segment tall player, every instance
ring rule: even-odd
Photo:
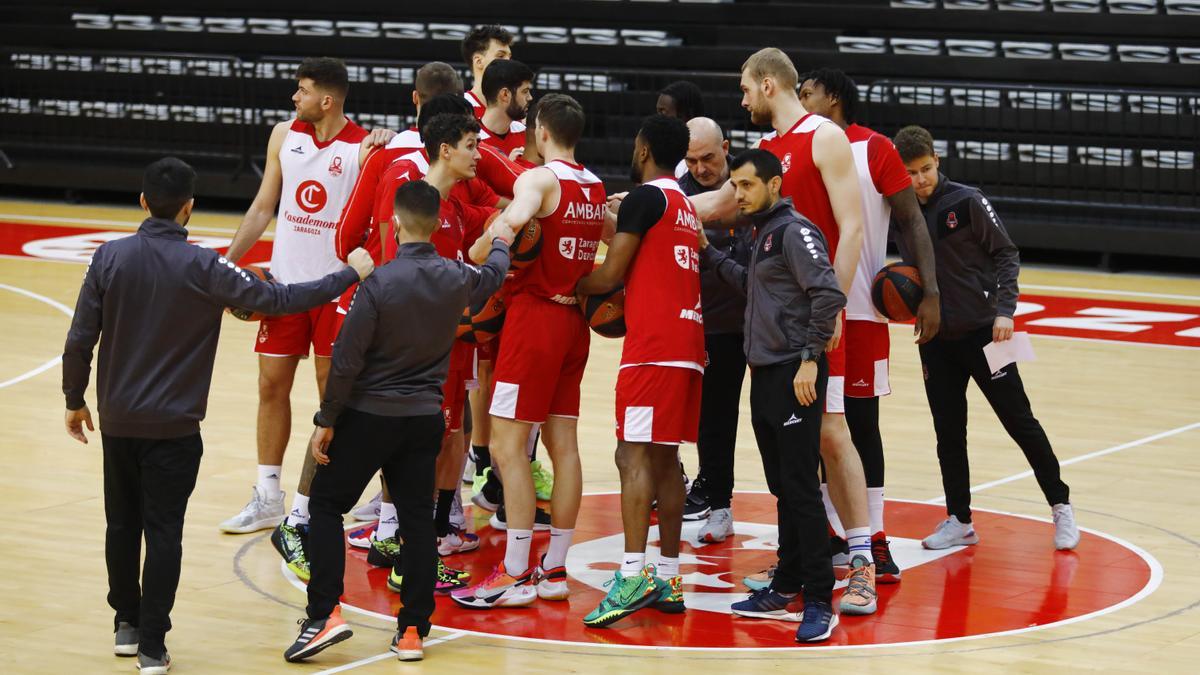
[[[684,612],[679,553],[685,493],[678,462],[678,445],[697,441],[705,354],[697,244],[699,223],[692,205],[674,178],[673,169],[688,153],[689,129],[681,120],[659,114],[645,119],[635,140],[631,178],[640,185],[625,197],[618,218],[617,229],[600,268],[580,281],[576,292],[587,295],[609,292],[625,279],[625,317],[627,328],[616,387],[616,462],[621,478],[621,509],[625,545],[622,563],[604,600],[582,620],[589,627],[604,627],[648,605],[672,613]],[[645,564],[651,504],[657,498],[660,551],[657,565]]]
[[[576,283],[592,269],[605,220],[606,197],[602,181],[575,161],[574,151],[586,123],[581,105],[568,95],[550,94],[539,100],[536,143],[546,162],[543,168],[527,170],[516,181],[513,202],[499,218],[516,231],[536,216],[540,221],[545,249],[530,265],[519,271],[510,282],[511,294],[501,346],[495,367],[492,405],[492,459],[505,480],[504,500],[508,521],[505,559],[483,583],[451,594],[455,601],[465,606],[479,608],[530,604],[536,597],[565,600],[568,594],[565,563],[583,493],[577,434],[581,382],[589,351],[590,334],[574,295]],[[552,523],[549,549],[535,570],[530,564],[536,495],[527,462],[526,445],[533,423],[543,423],[542,438],[553,463],[556,480],[552,496]],[[483,254],[478,245],[471,255],[477,262]]]
[[[857,85],[840,70],[818,69],[801,77],[800,101],[810,113],[828,118],[845,131],[852,147],[863,200],[864,228],[862,254],[847,301],[843,340],[846,351],[845,419],[863,465],[867,488],[867,501],[877,579],[888,583],[900,581],[900,570],[892,558],[884,526],[884,455],[879,423],[879,397],[890,393],[888,374],[889,338],[887,320],[876,313],[871,300],[872,277],[884,265],[889,225],[893,217],[921,273],[925,295],[918,310],[914,332],[917,344],[925,344],[937,334],[940,323],[940,301],[935,272],[932,243],[907,171],[890,139],[854,122],[858,98]],[[837,530],[839,522],[830,502],[826,501],[827,516]]]
[[[368,133],[345,116],[344,105],[349,87],[348,73],[343,62],[329,58],[305,58],[297,72],[298,87],[292,98],[296,111],[296,119],[276,125],[269,140],[263,179],[258,192],[233,239],[226,257],[237,262],[263,234],[278,203],[271,267],[274,277],[284,283],[311,281],[343,266],[334,254],[333,231],[359,170],[360,144],[386,139],[368,138]],[[310,343],[314,352],[318,391],[322,394],[336,329],[336,302],[299,314],[264,318],[254,346],[259,356],[259,405],[257,418],[258,478],[250,500],[240,513],[220,524],[223,532],[246,533],[277,526],[272,538],[291,568],[301,579],[309,576],[298,529],[308,524],[307,489],[316,466],[307,454],[291,514],[285,520],[280,482],[281,466],[291,428],[290,394],[298,362],[308,356]]]
[[[763,48],[749,57],[741,69],[742,104],[755,124],[773,126],[775,134],[764,137],[759,146],[780,158],[783,172],[782,195],[793,199],[795,209],[823,230],[842,292],[848,294],[858,266],[863,236],[862,200],[850,145],[844,131],[827,119],[807,112],[797,96],[798,74],[789,57],[777,48]],[[846,351],[840,348],[842,325],[839,317],[828,355],[830,372],[825,411],[821,427],[821,453],[830,483],[831,498],[846,527],[851,583],[840,604],[844,613],[873,614],[876,607],[873,558],[862,463],[852,443],[844,417],[843,390]],[[735,205],[734,190],[729,183],[721,189],[692,197],[704,222],[731,215]],[[772,569],[746,579],[751,588],[763,588],[771,582]]]
[[[511,32],[499,25],[490,24],[478,26],[469,32],[462,40],[461,49],[464,61],[472,71],[473,87],[463,95],[471,104],[477,119],[482,117],[486,108],[486,100],[483,90],[483,73],[490,63],[498,59],[512,59],[512,44],[515,38]]]
[[[525,145],[525,118],[532,99],[532,83],[535,75],[527,65],[515,60],[494,60],[484,71],[482,85],[487,107],[480,121],[483,127],[482,142],[501,150],[508,158],[517,155],[520,148]]]

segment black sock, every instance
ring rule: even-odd
[[[538,445],[540,438],[540,429],[534,436],[532,447],[529,458],[530,462],[537,461]]]
[[[472,445],[472,450],[475,460],[475,474],[481,474],[484,469],[491,466],[490,457],[490,448],[486,445]]]
[[[439,490],[435,514],[435,529],[438,537],[445,537],[449,532],[449,519],[451,506],[453,502],[455,490],[451,489],[449,490]]]

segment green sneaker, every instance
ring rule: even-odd
[[[367,562],[374,567],[389,567],[398,565],[402,555],[402,546],[397,536],[384,539],[373,539],[367,557]]]
[[[275,529],[271,535],[271,542],[286,563],[287,567],[302,581],[308,582],[310,578],[310,570],[304,547],[303,534],[300,528],[307,528],[303,525],[297,527],[288,525],[285,519]]]
[[[682,578],[678,575],[665,579],[655,575],[653,581],[657,598],[653,605],[659,611],[673,614],[686,612],[682,588]]]
[[[653,579],[653,566],[646,566],[641,573],[624,578],[618,569],[614,574],[614,578],[604,584],[610,587],[608,593],[598,606],[583,619],[584,625],[594,628],[603,628],[655,602],[660,597]]]
[[[540,461],[534,460],[530,464],[537,500],[551,500],[554,482],[553,474],[543,466]]]

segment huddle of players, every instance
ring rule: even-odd
[[[646,120],[636,139],[632,173],[641,186],[607,204],[601,181],[574,160],[574,147],[583,131],[583,110],[569,95],[545,95],[526,129],[519,122],[529,104],[532,73],[510,57],[511,35],[491,25],[467,38],[477,90],[464,95],[456,73],[446,64],[428,63],[416,75],[417,127],[398,134],[362,131],[341,112],[348,87],[344,67],[332,60],[309,60],[298,73],[297,119],[273,131],[262,188],[229,252],[239,258],[263,231],[263,205],[280,200],[273,270],[283,281],[297,281],[361,243],[380,265],[396,256],[398,228],[392,212],[398,186],[421,180],[437,189],[441,205],[432,243],[444,258],[484,262],[496,238],[507,240],[535,217],[543,227],[543,253],[506,283],[507,313],[491,387],[490,465],[504,480],[505,559],[484,581],[468,587],[469,574],[438,564],[435,587],[466,607],[487,608],[567,599],[566,560],[582,495],[576,423],[590,336],[575,295],[602,293],[626,282],[626,337],[617,385],[617,464],[621,474],[625,555],[606,599],[583,620],[600,628],[645,607],[684,612],[678,555],[686,493],[678,472],[677,445],[697,439],[705,356],[699,270],[702,256],[724,281],[755,297],[744,265],[710,248],[702,226],[728,226],[737,211],[757,225],[754,258],[773,256],[764,228],[780,227],[775,251],[789,265],[813,311],[802,319],[811,335],[830,337],[808,346],[782,364],[792,408],[762,394],[754,423],[770,487],[779,501],[780,565],[745,580],[755,593],[732,607],[737,615],[798,620],[797,641],[826,640],[836,625],[829,529],[845,542],[850,571],[841,613],[873,614],[877,564],[881,581],[899,581],[882,526],[882,448],[878,438],[878,395],[886,394],[887,329],[869,305],[870,274],[881,266],[890,210],[927,284],[916,331],[922,343],[936,334],[939,312],[930,236],[891,142],[867,129],[814,115],[822,89],[800,81],[787,55],[773,48],[756,52],[742,67],[743,102],[755,123],[772,125],[777,132],[731,164],[729,174],[689,201],[674,179],[698,127],[661,114]],[[308,485],[324,446],[319,424],[291,514],[283,521],[278,465],[290,426],[290,410],[271,407],[281,381],[285,399],[297,361],[314,345],[321,395],[334,336],[350,305],[350,295],[335,307],[263,321],[255,349],[260,353],[259,480],[247,509],[221,526],[228,532],[246,532],[276,525],[272,540],[297,576],[309,576],[304,544]],[[456,342],[444,388],[445,439],[438,457],[435,526],[441,556],[475,549],[479,540],[450,519],[463,462],[462,411],[473,354]],[[384,494],[375,531],[360,538],[374,564],[393,566],[389,587],[403,589],[395,508]],[[299,661],[350,635],[337,610],[310,617],[287,658]],[[539,426],[556,471],[548,524],[537,505],[526,447]],[[650,513],[657,503],[661,549],[657,564],[644,564]],[[424,630],[396,637],[395,650],[418,658]],[[547,554],[531,565],[532,533],[549,525]],[[851,387],[866,387],[865,405],[843,404],[847,376]],[[769,374],[778,363],[756,363],[750,333],[746,345],[751,365]],[[600,239],[610,244],[604,264],[592,271]],[[830,487],[815,486],[818,450]],[[731,515],[722,531],[711,532],[706,541],[721,541],[733,531]],[[798,615],[787,608],[802,591],[805,611]],[[844,416],[857,407],[859,423],[848,428]]]

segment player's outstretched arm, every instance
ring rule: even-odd
[[[282,172],[279,157],[279,153],[291,124],[290,120],[276,124],[272,132],[267,146],[266,163],[259,189],[250,207],[244,216],[226,254],[227,259],[237,263],[263,234],[275,213],[282,192]]]
[[[614,236],[607,250],[604,261],[601,266],[579,281],[575,291],[580,294],[591,295],[605,293],[616,287],[624,278],[630,264],[635,256],[641,240],[640,236],[632,233],[619,231]]]
[[[514,196],[512,202],[507,206],[495,222],[500,226],[508,227],[515,235],[534,217],[547,215],[553,212],[560,197],[560,188],[556,177],[550,170],[529,170],[520,175],[513,184]],[[489,242],[476,242],[469,252],[471,259],[475,262],[481,264],[485,261],[491,246]]]
[[[862,210],[861,192],[855,167],[852,149],[844,131],[833,124],[822,124],[813,135],[813,159],[822,176],[839,230],[838,253],[834,262],[834,268],[843,293],[849,293],[861,255],[864,221]]]
[[[937,283],[933,245],[914,190],[911,186],[886,198],[892,209],[893,219],[904,241],[906,249],[911,252],[921,277],[924,294],[917,313],[914,329],[917,344],[924,344],[933,338],[940,330],[940,295]]]
[[[723,225],[735,221],[737,214],[737,205],[735,193],[732,183],[727,181],[720,188],[690,197],[698,218],[705,223],[714,223],[719,222]]]

